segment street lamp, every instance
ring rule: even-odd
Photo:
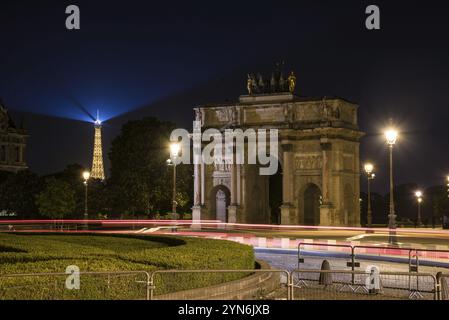
[[[177,163],[176,159],[179,155],[180,149],[180,144],[176,143],[171,143],[170,148],[171,158],[167,160],[167,164],[169,165],[173,165],[173,184],[172,205],[172,219],[174,220],[176,217],[177,204],[176,199],[176,167]]]
[[[88,226],[87,219],[88,221],[88,205],[87,201],[88,191],[88,181],[90,177],[90,172],[88,171],[84,171],[82,175],[83,175],[84,182],[85,188],[85,207],[84,214],[85,226],[86,230]]]
[[[423,199],[422,198],[423,193],[419,190],[415,192],[415,195],[417,199],[418,205],[417,225],[419,228],[421,225],[421,203]]]
[[[396,236],[394,230],[392,229],[396,229],[396,218],[394,206],[394,195],[393,172],[393,147],[396,142],[398,136],[398,132],[394,129],[391,128],[385,131],[385,136],[389,149],[390,176],[390,195],[389,216],[388,214],[389,220],[389,230],[390,228],[389,243],[392,244],[397,244]]]
[[[366,163],[364,166],[364,169],[367,175],[368,194],[367,203],[367,224],[370,229],[372,225],[372,217],[371,202],[371,198],[370,181],[375,178],[375,174],[373,173],[374,167],[374,165],[370,163]]]

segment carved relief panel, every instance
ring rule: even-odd
[[[257,108],[245,109],[244,118],[245,123],[262,123],[277,122],[281,122],[285,120],[284,108],[279,107],[272,106],[274,107],[263,107]]]
[[[299,155],[295,155],[295,170],[306,170],[321,169],[323,164],[322,162],[322,158],[321,154],[303,154]]]
[[[344,154],[343,155],[343,169],[346,170],[353,170],[354,160],[354,156],[355,155],[346,153]]]

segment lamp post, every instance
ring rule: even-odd
[[[170,148],[171,158],[167,160],[167,164],[169,165],[173,165],[173,178],[172,209],[172,220],[176,219],[177,208],[176,193],[176,168],[177,162],[176,160],[179,155],[180,149],[180,145],[177,143],[171,143]]]
[[[84,214],[85,226],[86,230],[88,227],[88,221],[87,223],[88,217],[88,201],[87,203],[88,195],[88,181],[90,177],[90,172],[88,171],[84,171],[83,174],[84,183],[85,187],[85,207]]]
[[[370,229],[372,226],[372,215],[371,202],[371,198],[370,181],[375,178],[375,174],[373,172],[374,168],[373,164],[367,162],[364,166],[365,171],[367,175],[368,197],[367,195],[367,224]]]
[[[396,142],[398,136],[398,132],[393,129],[389,129],[385,132],[385,136],[389,149],[389,156],[390,178],[390,196],[389,213],[388,218],[389,216],[389,224],[388,226],[390,230],[389,235],[389,244],[397,244],[396,233],[395,235],[396,223],[396,218],[394,204],[394,194],[393,171],[393,147]]]
[[[422,195],[423,195],[421,191],[419,190],[415,192],[415,197],[416,195],[418,205],[417,222],[417,226],[420,227],[421,225],[421,203],[423,199],[422,200]]]

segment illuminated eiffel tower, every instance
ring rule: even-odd
[[[97,118],[94,123],[95,123],[95,129],[94,144],[93,157],[91,173],[90,177],[95,179],[99,179],[103,180],[105,179],[103,162],[102,147],[102,142],[101,133],[102,123],[99,119],[99,113],[97,109]]]

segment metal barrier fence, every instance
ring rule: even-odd
[[[22,299],[28,300],[36,299],[41,300],[85,299],[92,300],[98,299],[171,300],[209,299],[218,300],[254,300],[275,299],[290,300],[294,299],[307,300],[334,300],[361,299],[365,300],[404,299],[428,299],[449,300],[449,274],[439,273],[435,276],[427,273],[407,272],[381,272],[376,275],[367,272],[346,270],[321,270],[301,269],[290,271],[285,270],[263,269],[249,270],[159,270],[151,272],[142,271],[126,272],[80,272],[80,290],[67,290],[66,284],[68,273],[0,274],[0,300]]]
[[[350,245],[336,244],[312,243],[299,242],[298,245],[298,269],[305,269],[300,267],[305,261],[301,254],[301,247],[304,247],[304,249],[312,249],[315,251],[329,251],[320,248],[329,248],[327,247],[335,248],[339,249],[332,252],[338,252],[340,258],[344,258],[351,259],[351,262],[348,262],[347,266],[351,267],[354,272],[355,262],[354,247]]]
[[[437,283],[437,289],[438,299],[441,300],[449,300],[449,274],[445,274],[440,272],[436,275]]]
[[[40,273],[18,274],[0,274],[0,300],[12,300],[16,299],[25,300],[69,300],[73,299],[78,300],[94,300],[98,299],[105,300],[127,300],[132,299],[141,300],[150,299],[149,282],[150,284],[150,274],[145,271],[122,271],[117,272],[79,272],[79,278],[81,283],[79,290],[75,289],[71,290],[67,289],[67,282],[70,274],[64,273]]]
[[[360,267],[360,263],[356,259],[366,260],[375,259],[380,260],[386,257],[394,257],[397,262],[407,262],[408,266],[402,271],[415,272],[419,272],[420,265],[425,266],[433,266],[449,268],[449,250],[422,249],[381,246],[356,245],[334,244],[300,242],[298,245],[298,269],[300,269],[305,260],[301,253],[301,248],[306,249],[311,249],[314,251],[322,251],[331,252],[339,258],[344,258],[349,259],[346,266],[351,268],[352,272],[356,270],[355,268]],[[403,264],[398,264],[397,267],[402,267]],[[327,250],[327,248],[336,248],[332,250]]]
[[[200,300],[204,299],[225,300],[243,299],[250,300],[279,299],[290,300],[290,273],[286,270],[264,269],[246,270],[159,270],[152,273],[150,279],[150,299],[167,300],[189,300],[193,299]],[[195,282],[195,286],[191,285]]]
[[[366,272],[342,270],[317,270],[304,269],[291,271],[292,283],[292,289],[291,298],[303,300],[386,300],[419,299],[433,300],[437,299],[437,283],[434,275],[422,273],[406,273],[380,272],[377,276]]]

